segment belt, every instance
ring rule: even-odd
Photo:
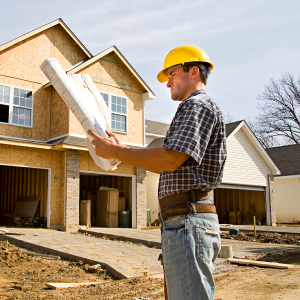
[[[212,204],[208,204],[188,203],[184,203],[186,204],[181,204],[177,206],[167,207],[161,210],[159,214],[159,218],[161,222],[168,218],[169,217],[179,215],[184,215],[192,213],[215,213],[216,215],[216,209],[214,205]]]
[[[163,209],[167,207],[174,206],[175,206],[189,202],[195,202],[203,200],[207,200],[210,199],[208,192],[197,190],[194,189],[186,192],[182,192],[170,195],[164,197],[159,200],[160,208]]]

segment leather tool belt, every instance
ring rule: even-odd
[[[179,215],[184,215],[192,213],[216,213],[216,207],[212,204],[206,204],[194,203],[202,200],[209,200],[208,192],[201,191],[197,190],[191,190],[187,192],[182,192],[174,194],[164,197],[159,200],[161,210],[159,214],[159,219],[161,222],[169,217]]]
[[[216,209],[214,205],[212,204],[206,204],[190,203],[186,203],[176,206],[168,207],[161,210],[159,214],[159,218],[161,222],[170,217],[180,215],[186,215],[192,213],[215,213],[216,215]]]
[[[164,197],[159,200],[160,208],[163,209],[167,207],[174,206],[181,204],[183,204],[189,202],[195,202],[203,200],[207,200],[210,199],[208,192],[197,190],[191,190],[187,192],[182,192],[174,194],[169,195]]]

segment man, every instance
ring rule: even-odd
[[[213,201],[207,193],[220,185],[226,155],[225,128],[222,114],[216,102],[206,94],[205,87],[209,73],[213,67],[206,53],[198,47],[186,45],[173,49],[166,57],[163,69],[157,77],[160,82],[167,82],[173,101],[181,101],[168,131],[162,148],[140,149],[132,149],[119,142],[115,134],[108,132],[109,138],[98,137],[95,133],[89,133],[95,138],[94,143],[97,155],[106,158],[115,158],[140,168],[154,172],[160,173],[159,192],[159,201],[161,210],[159,216],[161,221],[163,258],[167,284],[168,300],[178,300],[214,299],[215,285],[212,275],[213,265],[220,248],[220,241],[218,219]]]

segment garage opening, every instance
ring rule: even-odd
[[[253,224],[254,215],[256,219],[256,223],[260,222],[262,224],[266,224],[266,216],[265,193],[264,188],[259,188],[262,190],[247,190],[245,186],[245,189],[220,188],[214,189],[214,199],[217,211],[219,218],[219,222],[222,224],[247,225]]]
[[[132,228],[132,178],[123,176],[115,176],[95,174],[80,174],[80,219],[79,221],[80,225],[89,225],[93,227],[117,227]],[[90,204],[90,217],[88,216],[89,212],[85,212]]]
[[[3,225],[18,225],[30,227],[47,227],[47,222],[46,218],[47,214],[48,176],[48,169],[42,169],[22,167],[0,165],[0,223]],[[39,199],[35,206],[30,199]],[[22,205],[19,204],[25,197],[29,202],[22,202]],[[18,213],[14,215],[14,213],[19,205]]]

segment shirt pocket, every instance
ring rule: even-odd
[[[216,258],[219,252],[220,248],[220,239],[219,232],[213,228],[208,226],[200,225],[195,225],[196,227],[196,253],[197,259],[199,259],[207,263],[212,265]]]

